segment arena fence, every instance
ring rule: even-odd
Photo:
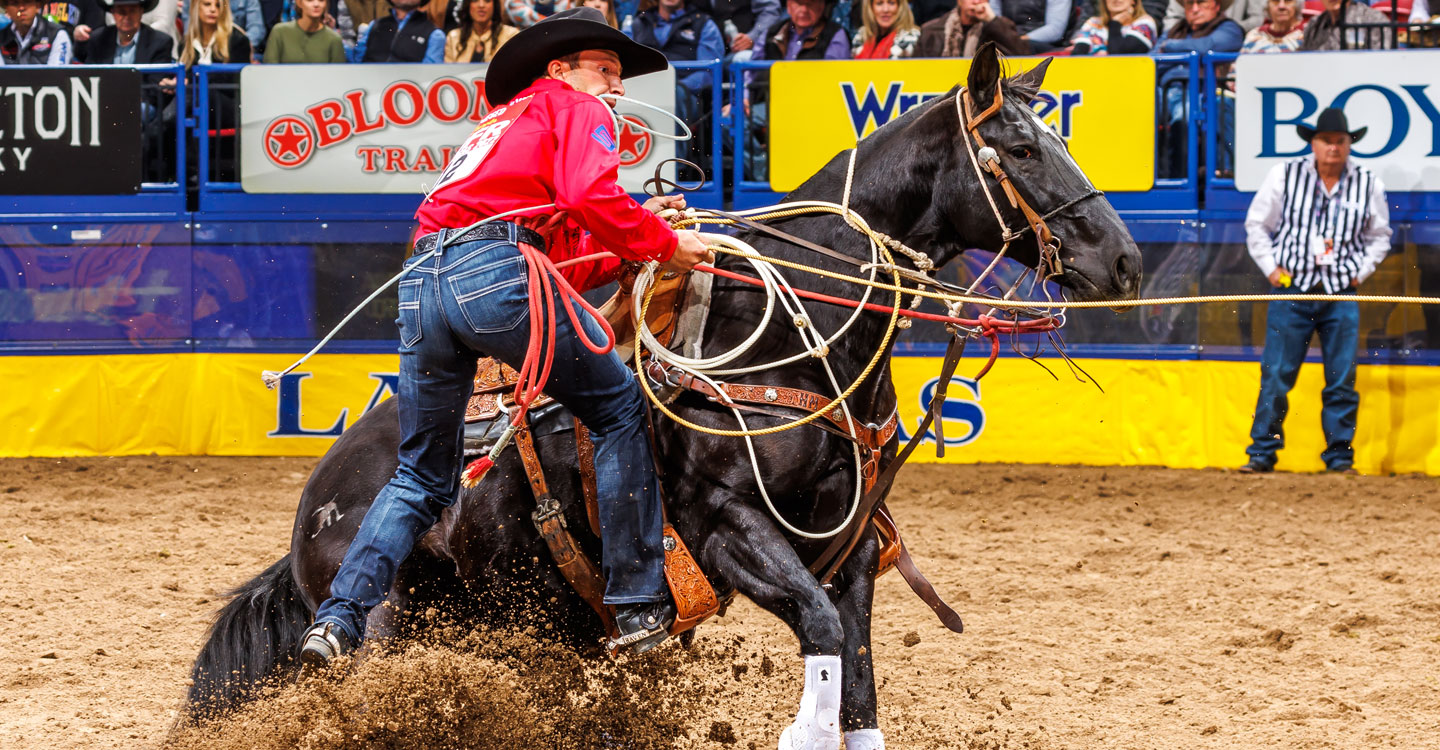
[[[143,128],[140,188],[128,195],[6,194],[0,236],[0,368],[27,397],[7,399],[5,424],[29,426],[0,438],[0,455],[127,453],[314,454],[395,387],[394,300],[386,296],[369,306],[311,366],[288,377],[278,392],[265,391],[257,375],[305,349],[399,266],[421,184],[435,175],[416,174],[404,193],[248,192],[245,179],[246,134],[275,121],[246,125],[240,103],[244,66],[198,66],[188,84],[180,67],[139,67]],[[1016,356],[1044,352],[1035,341],[1018,341],[994,376],[952,390],[946,413],[953,460],[1015,459],[1014,445],[1050,444],[1045,460],[1190,466],[1227,465],[1240,458],[1256,387],[1255,361],[1263,338],[1264,309],[1241,305],[1074,312],[1064,332],[1067,345],[1107,391],[1077,382],[1060,361],[1046,358],[1050,373]],[[1145,297],[1264,291],[1243,244],[1247,171],[1263,152],[1250,130],[1285,132],[1298,109],[1255,124],[1245,76],[1258,76],[1232,55],[1180,55],[1127,60],[1056,60],[1047,79],[1044,119],[1070,134],[1072,150],[1125,218],[1145,254]],[[706,81],[686,118],[704,137],[683,153],[705,166],[707,180],[689,199],[696,205],[744,207],[774,202],[788,186],[771,179],[813,168],[858,136],[963,79],[964,61],[909,63],[751,63],[678,66],[677,77],[698,73]],[[1440,361],[1440,310],[1366,304],[1361,312],[1362,410],[1361,470],[1440,471],[1432,418],[1424,429],[1402,415],[1440,413],[1428,400]],[[1286,75],[1295,101],[1323,106],[1343,95],[1364,106],[1351,119],[1376,117],[1377,103],[1407,107],[1409,130],[1377,163],[1404,170],[1430,158],[1405,151],[1431,136],[1424,106],[1411,93],[1440,91],[1406,72],[1398,57],[1433,52],[1338,53],[1344,60],[1310,66],[1329,79],[1382,59],[1394,72],[1354,84]],[[1440,192],[1401,170],[1391,193],[1394,251],[1366,289],[1389,294],[1440,295]],[[934,362],[944,331],[922,323],[905,335],[894,370],[908,427],[934,388]],[[1314,424],[1318,375],[1306,368],[1291,423]],[[1309,431],[1298,431],[1283,467],[1314,468]],[[942,272],[952,282],[973,278],[989,260],[975,252]],[[805,101],[769,97],[774,86],[813,81]],[[1395,123],[1370,120],[1377,146],[1394,140]],[[1148,73],[1105,74],[1124,65],[1152,66]],[[1185,71],[1161,84],[1166,69]]]

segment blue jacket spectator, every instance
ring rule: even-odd
[[[780,0],[695,0],[689,4],[694,8],[710,15],[724,36],[727,52],[736,53],[758,49],[768,31],[776,27],[781,18]]]
[[[686,9],[684,0],[659,0],[654,6],[640,11],[634,20],[630,35],[636,42],[661,50],[670,61],[709,61],[723,59],[725,52],[723,38],[715,22],[703,11]],[[693,71],[680,78],[679,83],[692,92],[697,93],[709,87],[710,75],[704,71]]]
[[[1172,53],[1195,52],[1202,54],[1209,51],[1222,52],[1238,52],[1243,45],[1245,33],[1240,25],[1226,16],[1225,12],[1230,5],[1230,0],[1184,0],[1185,18],[1167,30],[1154,48],[1155,53]],[[1182,64],[1172,64],[1162,73],[1160,83],[1162,88],[1170,81],[1188,78],[1188,67]]]
[[[445,33],[436,26],[425,13],[418,10],[424,0],[391,0],[392,12],[374,20],[358,40],[352,54],[351,62],[407,62],[442,63],[444,59]]]
[[[234,25],[239,28],[245,33],[253,48],[263,48],[264,42],[268,32],[268,28],[265,23],[261,8],[260,0],[231,0],[232,17]]]

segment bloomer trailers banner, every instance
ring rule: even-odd
[[[888,61],[781,61],[770,67],[770,150],[772,190],[784,192],[795,188],[837,154],[891,120],[964,82],[970,64],[968,59]],[[1075,159],[1098,189],[1112,191],[1147,191],[1154,183],[1155,63],[1147,57],[1103,57],[1099,58],[1054,58],[1033,108],[1042,120],[1066,140]],[[1016,73],[1035,66],[1040,58],[1013,58],[1006,61]]]
[[[1321,109],[1336,107],[1345,111],[1351,129],[1369,128],[1363,138],[1352,146],[1351,155],[1379,175],[1389,192],[1440,191],[1440,52],[1408,51],[1308,53],[1301,55],[1240,55],[1236,69],[1236,187],[1248,191],[1256,190],[1274,164],[1311,152],[1309,145],[1298,136],[1295,125],[1302,123],[1313,126]]]
[[[276,390],[267,390],[258,374],[292,361],[294,353],[184,353],[164,354],[0,357],[0,374],[10,394],[0,402],[0,423],[15,427],[0,432],[0,456],[125,455],[321,455],[362,415],[396,393],[398,360],[395,354],[321,354],[282,378]],[[948,447],[944,463],[1011,462],[1110,465],[1157,465],[1184,468],[1239,466],[1244,461],[1260,370],[1254,362],[1091,359],[1080,363],[1106,390],[1070,378],[1054,379],[1048,371],[1022,358],[1002,358],[990,375],[978,382],[957,374],[940,409]],[[1364,473],[1419,472],[1440,476],[1440,367],[1364,364],[1357,369],[1357,385],[1362,394],[1356,441],[1356,466]],[[1287,422],[1291,428],[1278,467],[1287,471],[1320,471],[1323,436],[1319,426],[1323,370],[1317,362],[1302,366]],[[939,358],[902,356],[891,362],[901,421],[901,441],[918,429],[925,406],[935,397]],[[933,450],[922,447],[911,460],[936,462]],[[967,359],[961,370],[973,372],[982,359]],[[1067,368],[1063,361],[1044,360],[1051,371]]]
[[[17,195],[135,194],[141,184],[141,75],[132,69],[64,68],[5,66],[0,67],[0,194]]]
[[[453,150],[464,142],[488,110],[484,98],[485,65],[328,65],[246,66],[241,73],[241,183],[248,193],[424,193],[437,180]],[[653,176],[656,165],[675,154],[673,142],[642,131],[635,124],[670,133],[673,125],[647,110],[623,103],[616,109],[621,118],[616,144],[621,160],[621,186],[631,193],[641,193],[644,180]],[[674,111],[674,71],[669,71],[626,80],[627,96]],[[673,180],[673,166],[666,166],[666,177]]]

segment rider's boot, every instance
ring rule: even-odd
[[[839,716],[841,697],[841,656],[810,655],[805,657],[805,684],[799,711],[794,722],[781,734],[779,750],[839,750],[841,739]]]
[[[615,617],[618,637],[612,641],[612,646],[619,648],[631,647],[635,654],[643,653],[658,645],[668,637],[670,628],[676,617],[676,609],[672,601],[667,600],[662,602],[654,602],[617,605]]]
[[[328,622],[317,622],[302,635],[299,657],[302,673],[309,673],[326,668],[336,659],[352,652],[355,648],[349,637],[340,627]]]

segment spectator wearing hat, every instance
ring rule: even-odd
[[[1391,233],[1385,189],[1379,177],[1350,158],[1351,144],[1365,137],[1366,127],[1351,131],[1343,111],[1333,108],[1322,111],[1314,128],[1298,124],[1299,136],[1311,144],[1313,154],[1292,159],[1272,168],[1255,195],[1246,217],[1247,245],[1254,262],[1280,294],[1301,293],[1350,294],[1373,273],[1389,252]],[[1244,472],[1271,472],[1283,443],[1283,424],[1288,408],[1288,393],[1293,387],[1313,334],[1319,335],[1325,380],[1321,420],[1327,446],[1321,455],[1328,471],[1353,472],[1353,445],[1359,400],[1355,385],[1355,363],[1359,322],[1358,303],[1349,300],[1326,302],[1271,301],[1267,310],[1267,331],[1261,362],[1261,382]]]
[[[1154,45],[1159,34],[1155,21],[1147,12],[1139,0],[1101,0],[1096,16],[1089,18],[1074,36],[1071,54],[1075,56],[1091,56],[1138,54],[1147,54]]]
[[[378,62],[439,63],[444,61],[445,33],[434,24],[425,12],[419,10],[425,0],[390,0],[391,11],[372,22],[359,38],[352,54],[354,62]]]
[[[70,35],[64,26],[40,15],[41,3],[37,0],[3,0],[3,9],[12,24],[0,30],[0,57],[5,65],[68,65],[73,58],[72,41]]]
[[[173,64],[174,38],[142,23],[143,13],[153,10],[159,0],[114,0],[108,4],[102,1],[103,6],[113,18],[115,24],[106,26],[94,32],[85,47],[85,64],[143,65],[152,64]]]
[[[1301,47],[1302,51],[1325,51],[1342,49],[1341,38],[1341,27],[1362,24],[1382,24],[1388,26],[1391,22],[1385,14],[1366,3],[1349,0],[1323,0],[1323,11],[1310,20],[1306,26]],[[1366,48],[1379,49],[1387,47],[1391,38],[1388,28],[1347,29],[1344,48]]]
[[[1247,32],[1261,25],[1265,19],[1267,0],[1236,0],[1227,10],[1227,16],[1238,24]],[[1174,26],[1185,18],[1185,8],[1180,0],[1169,0],[1163,21],[1162,27],[1168,29]]]
[[[1013,20],[998,14],[988,0],[957,0],[955,8],[921,26],[921,32],[916,57],[971,58],[985,41],[993,41],[1003,55],[1023,55],[1031,53],[1029,42],[1023,39]]]
[[[1246,54],[1288,52],[1299,51],[1303,38],[1303,22],[1301,18],[1301,0],[1268,0],[1265,23],[1247,33],[1241,52]]]
[[[327,0],[294,0],[300,12],[299,18],[276,25],[270,32],[263,58],[264,63],[347,63],[344,46],[339,33],[325,25],[325,17],[327,13]]]
[[[902,59],[914,56],[919,41],[920,31],[914,20],[910,5],[902,0],[863,0],[861,29],[855,37],[852,54],[855,59]]]
[[[449,63],[462,62],[489,62],[501,47],[519,32],[508,20],[501,0],[464,0],[466,24],[449,32],[446,39],[445,62]]]

